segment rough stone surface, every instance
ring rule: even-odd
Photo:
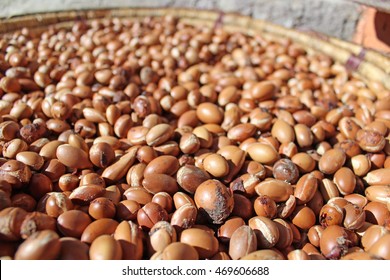
[[[96,1],[84,0],[0,0],[0,17],[9,17],[26,14],[67,10],[98,8],[131,7],[181,7],[203,9],[219,10],[227,12],[235,12],[283,25],[289,28],[296,28],[315,31],[341,38],[345,40],[351,40],[361,13],[360,7],[357,3],[345,0],[141,0],[100,0]]]
[[[286,1],[282,0],[266,1],[268,0],[257,0],[253,10],[252,17],[264,19],[283,25],[289,28],[296,28],[306,30],[312,30],[337,37],[349,40],[354,33],[361,11],[358,4],[342,1],[335,1],[323,0],[311,1],[291,0],[289,5],[285,5]]]

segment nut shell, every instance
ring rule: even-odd
[[[52,260],[57,258],[60,253],[61,246],[58,234],[51,230],[42,230],[34,233],[25,240],[19,247],[15,254],[15,260]]]
[[[199,185],[195,192],[194,196],[194,200],[200,214],[204,215],[209,221],[215,224],[220,224],[232,213],[234,205],[234,200],[232,195],[229,189],[223,184],[219,181],[211,179],[206,181]]]

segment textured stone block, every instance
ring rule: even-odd
[[[286,0],[276,0],[272,1],[262,0],[257,0],[255,3],[252,16],[256,18],[267,20],[284,26],[289,28],[293,28],[311,30],[348,40],[352,39],[361,11],[358,4],[344,1],[335,1],[325,0],[309,1],[295,0],[287,1],[291,4],[286,5]]]
[[[132,7],[180,7],[202,9],[220,10],[227,12],[235,12],[252,16],[256,18],[263,19],[283,25],[289,28],[300,28],[309,29],[348,40],[352,39],[360,14],[359,4],[350,1],[342,0],[229,0],[119,0],[101,0],[93,2],[89,0],[0,0],[0,17],[6,17],[30,13],[47,12],[66,10],[97,8]]]

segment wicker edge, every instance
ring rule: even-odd
[[[283,38],[288,38],[295,42],[314,50],[325,54],[337,61],[343,64],[347,64],[351,58],[358,58],[358,63],[355,70],[361,77],[367,81],[377,81],[383,84],[385,88],[390,89],[390,58],[371,50],[366,50],[360,46],[331,37],[324,38],[300,31],[284,28],[284,27],[261,20],[233,13],[223,13],[215,11],[205,10],[195,10],[178,8],[120,8],[122,9],[99,10],[91,10],[71,11],[29,15],[2,20],[0,27],[0,34],[17,30],[26,27],[39,30],[49,25],[62,23],[63,26],[68,26],[76,20],[87,20],[95,18],[110,18],[115,17],[138,18],[153,16],[159,17],[169,14],[178,17],[184,22],[192,24],[205,24],[209,26],[215,25],[219,20],[224,28],[238,30],[246,32],[260,32]],[[363,52],[363,57],[359,56]]]
[[[367,49],[361,46],[345,41],[335,38],[329,38],[332,44],[333,44],[351,51],[353,54],[357,56],[363,52],[365,52],[364,56],[367,61],[371,62],[376,65],[380,66],[387,74],[390,74],[390,56],[387,56],[379,52],[369,49]]]

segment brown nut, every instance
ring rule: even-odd
[[[197,217],[198,210],[197,209],[193,204],[188,203],[179,207],[173,214],[171,218],[171,224],[176,228],[181,229],[185,229],[190,228],[195,224]]]
[[[288,199],[284,202],[278,204],[277,209],[277,216],[280,218],[284,219],[288,217],[292,214],[296,207],[297,203],[297,199],[292,195],[290,195]]]
[[[61,237],[60,240],[61,248],[60,253],[58,257],[59,260],[88,260],[89,258],[89,246],[86,244],[75,238],[69,237]]]
[[[178,143],[174,141],[168,141],[158,146],[154,147],[154,150],[158,153],[164,155],[169,155],[173,156],[178,157],[180,153],[180,149]]]
[[[195,134],[191,133],[184,133],[180,139],[180,141],[179,146],[181,151],[185,154],[193,154],[197,152],[200,148],[201,144],[199,139]]]
[[[314,225],[314,226],[310,228],[307,234],[308,239],[310,243],[314,246],[318,248],[320,245],[320,241],[322,234],[324,230],[324,229],[322,226],[318,225]]]
[[[159,192],[166,192],[171,195],[172,195],[178,191],[178,186],[176,180],[172,177],[168,175],[164,174],[149,174],[151,175],[146,175],[142,181],[142,186],[148,191],[153,194],[155,194]]]
[[[344,210],[345,212],[343,224],[346,229],[351,230],[355,230],[362,227],[366,220],[366,213],[362,208],[357,205],[351,203],[344,206]]]
[[[259,178],[260,179],[264,179],[266,171],[263,165],[255,161],[247,161],[243,164],[242,168],[242,172],[246,172],[251,175],[253,175]]]
[[[320,241],[320,249],[322,254],[328,259],[338,259],[348,253],[348,248],[352,246],[352,242],[349,238],[347,231],[343,228],[337,225],[331,225],[326,228],[323,232]]]
[[[246,157],[246,153],[244,151],[237,147],[233,145],[227,145],[222,147],[216,152],[219,154],[224,157],[227,161],[229,166],[229,172],[226,176],[221,179],[225,183],[230,183],[240,171],[244,163]]]
[[[243,225],[234,231],[230,239],[229,249],[229,253],[230,257],[234,260],[240,259],[240,258],[245,256],[252,252],[256,251],[257,247],[257,239],[256,235],[252,229],[248,225]]]
[[[292,223],[298,227],[304,230],[308,230],[310,228],[315,225],[316,219],[316,218],[315,214],[312,209],[306,206],[300,205],[296,207],[291,215]]]
[[[153,196],[152,201],[158,204],[164,208],[167,212],[167,213],[171,213],[173,208],[173,199],[171,195],[166,192],[158,192]]]
[[[53,190],[52,185],[50,178],[45,175],[41,173],[34,173],[31,178],[29,184],[29,191],[32,196],[37,200],[38,200],[46,194],[52,191]]]
[[[83,242],[90,244],[98,237],[102,235],[107,234],[109,235],[114,233],[117,226],[118,226],[118,222],[112,219],[107,218],[104,218],[97,220],[87,225],[87,226],[82,233],[80,240]]]
[[[85,229],[92,221],[88,214],[79,210],[69,210],[60,215],[57,219],[57,227],[60,232],[65,236],[77,238],[80,238]]]
[[[27,124],[22,127],[21,127],[19,132],[20,136],[26,143],[31,144],[35,143],[40,140],[44,136],[47,131],[46,124],[42,122],[35,122],[31,124]]]
[[[375,224],[383,226],[386,226],[386,223],[389,223],[390,219],[390,211],[389,211],[384,203],[374,201],[370,201],[367,205],[364,206],[365,218],[366,221],[371,223],[375,225]]]
[[[283,158],[274,163],[273,168],[273,174],[274,178],[280,180],[285,181],[292,184],[296,183],[299,177],[299,171],[297,166],[289,159]]]
[[[0,123],[0,140],[5,141],[9,141],[16,138],[16,135],[19,130],[19,125],[16,123],[18,122],[10,121],[5,121]]]
[[[142,126],[137,126],[130,128],[127,134],[127,138],[131,144],[136,145],[145,145],[146,143],[146,136],[148,133],[150,129]]]
[[[141,187],[129,187],[124,193],[124,198],[125,196],[127,200],[131,200],[135,201],[141,205],[144,205],[152,201],[153,195],[148,192],[145,188]]]
[[[207,124],[221,124],[224,116],[221,108],[214,104],[209,102],[204,102],[199,105],[196,110],[196,114],[199,120],[204,123]]]
[[[257,197],[253,203],[253,205],[255,212],[258,216],[263,216],[271,219],[275,217],[277,213],[277,206],[274,200],[273,200],[269,197],[265,195],[259,195],[261,196]]]
[[[197,250],[192,246],[188,244],[181,242],[174,242],[170,244],[162,251],[162,259],[165,260],[198,260],[199,258],[199,254]]]
[[[324,173],[327,174],[333,174],[343,166],[346,160],[346,156],[344,152],[340,149],[330,149],[323,154],[318,164],[319,170]]]
[[[318,181],[314,174],[312,173],[311,173],[303,175],[297,182],[294,192],[294,196],[298,199],[297,200],[298,205],[307,203],[308,202],[313,198],[316,191],[317,191],[318,185]]]
[[[21,224],[20,234],[23,239],[25,239],[32,235],[33,233],[44,230],[49,230],[56,231],[56,220],[52,217],[51,217],[46,214],[38,212],[31,212],[33,213],[28,213],[23,221],[22,226]]]
[[[365,189],[365,194],[368,200],[370,201],[374,201],[384,203],[388,203],[390,200],[390,186],[388,185],[371,185]]]
[[[19,130],[19,126],[16,122],[12,121],[5,121],[0,123],[0,140],[5,141],[9,141],[16,138],[16,135]]]
[[[173,156],[169,155],[164,155],[155,158],[148,163],[144,171],[144,176],[158,174],[165,174],[171,176],[176,173],[176,172],[179,168],[179,162],[177,158]]]
[[[254,160],[260,163],[270,165],[268,164],[272,164],[278,160],[280,156],[279,155],[275,148],[270,145],[261,143],[253,143],[248,147],[247,151],[250,157]]]
[[[195,206],[195,203],[192,197],[187,194],[183,192],[178,192],[174,194],[172,198],[173,200],[174,206],[177,210],[178,209],[182,206],[189,204]]]
[[[123,189],[122,190],[119,186],[113,185],[106,187],[106,191],[104,195],[104,197],[109,199],[110,200],[115,204],[113,205],[117,205],[120,201],[122,199]]]
[[[383,135],[376,131],[372,130],[371,130],[362,129],[357,132],[356,136],[356,140],[358,143],[361,149],[367,152],[375,153],[381,151],[384,147],[386,143],[386,140]]]
[[[377,256],[371,254],[367,252],[361,251],[355,251],[353,252],[348,252],[345,256],[341,257],[341,260],[380,260],[381,258]]]
[[[16,160],[22,162],[28,166],[33,170],[37,171],[40,170],[44,163],[44,159],[38,154],[34,152],[28,151],[22,151],[24,152],[19,152],[16,156]]]
[[[107,180],[110,181],[114,182],[118,181],[125,176],[130,168],[133,164],[136,159],[136,154],[138,147],[133,147],[135,148],[130,148],[128,152],[123,155],[120,159],[106,168],[104,170],[101,176]]]
[[[249,123],[246,123],[242,124],[238,124],[228,130],[227,135],[228,138],[233,141],[238,142],[242,142],[247,139],[251,137],[255,134],[257,129],[255,125]]]
[[[289,252],[287,256],[287,259],[290,260],[310,260],[310,258],[308,254],[304,251],[300,249],[296,249],[294,250]]]
[[[3,180],[7,182],[13,186],[13,188],[19,188],[24,184],[29,182],[32,175],[31,171],[29,167],[23,163],[16,160],[10,160],[0,166],[0,175],[2,179]]]
[[[340,193],[335,183],[329,179],[328,178],[324,178],[321,182],[320,180],[319,189],[320,191],[322,196],[325,201],[328,201],[333,198],[341,196],[340,195]]]
[[[227,160],[222,156],[218,154],[214,153],[209,155],[208,155],[204,158],[203,162],[203,166],[204,170],[208,172],[210,174],[215,177],[221,177],[226,176],[229,172],[229,166]]]
[[[247,173],[237,178],[233,181],[230,184],[230,189],[234,192],[240,192],[245,193],[248,197],[252,197],[256,194],[255,190],[255,186],[260,182],[260,179],[256,176]]]
[[[99,185],[92,184],[88,184],[86,185],[80,186],[73,190],[69,197],[73,204],[83,205],[87,205],[93,200],[96,198],[103,196],[105,194],[106,190],[103,186]]]
[[[218,105],[220,105],[222,107],[232,102],[238,101],[239,97],[238,91],[236,87],[234,86],[228,86],[222,90],[218,96]]]
[[[169,223],[166,221],[160,221],[155,224],[151,229],[149,233],[149,236],[150,246],[153,251],[161,251],[165,249],[168,245],[174,242],[176,242],[177,238],[176,231],[174,227]]]
[[[206,181],[199,185],[195,192],[194,196],[194,200],[200,214],[205,216],[209,221],[215,224],[221,224],[231,213],[233,209],[234,205],[234,200],[232,195],[229,189],[219,181],[210,179]]]
[[[201,259],[210,258],[217,253],[218,249],[218,241],[216,237],[210,232],[199,228],[191,228],[185,230],[181,233],[180,242],[193,246],[197,251]]]
[[[146,164],[144,163],[139,163],[132,166],[131,166],[126,176],[126,182],[132,187],[142,187],[142,181],[144,177],[144,171],[146,167]]]
[[[93,145],[92,146],[89,151],[89,157],[91,162],[96,166],[100,168],[104,168],[108,166],[114,161],[115,157],[115,155],[113,147],[107,143],[101,142]]]
[[[176,175],[177,181],[177,182],[180,186],[182,188],[186,191],[192,194],[195,193],[196,190],[199,185],[210,178],[209,174],[203,170],[193,165],[185,165],[179,168]]]
[[[119,241],[122,249],[122,258],[125,260],[140,260],[142,257],[144,247],[142,241],[142,233],[137,224],[130,221],[122,221],[117,227],[113,235],[115,239]]]
[[[368,251],[371,254],[378,257],[382,258],[386,260],[390,260],[390,234],[386,234],[381,237],[372,245]]]
[[[193,133],[197,136],[200,142],[200,147],[203,148],[208,148],[212,146],[213,142],[213,138],[211,132],[207,130],[204,126],[199,126],[195,128],[194,128],[192,132]]]
[[[361,154],[354,156],[351,158],[351,162],[352,168],[354,172],[357,176],[363,176],[367,174],[370,171],[371,167],[371,161],[365,155]]]
[[[104,180],[99,174],[92,172],[88,171],[88,173],[87,174],[83,174],[80,178],[80,182],[79,184],[80,186],[87,185],[91,184],[92,185],[100,186],[105,188],[106,186],[106,184]]]
[[[386,168],[381,168],[369,172],[364,178],[365,181],[370,185],[389,185],[390,183],[390,178],[389,174],[390,169]]]
[[[299,147],[304,148],[306,148],[312,146],[314,139],[313,133],[312,132],[308,126],[304,124],[296,124],[294,127],[295,137]]]
[[[133,125],[133,122],[131,116],[128,114],[123,114],[115,122],[113,127],[115,135],[119,138],[125,138],[128,134],[129,131]]]
[[[263,249],[251,253],[241,258],[241,260],[285,260],[285,258],[283,255],[283,254],[276,250],[268,249]]]
[[[64,145],[60,145],[57,149],[56,155],[59,161],[66,166],[71,168],[80,169],[91,168],[92,164],[89,159],[88,155],[86,152],[79,148],[74,147],[68,144],[62,144]]]
[[[43,157],[45,160],[50,159],[55,159],[57,158],[56,154],[57,148],[65,143],[63,141],[55,140],[54,140],[47,143],[42,146],[39,152],[39,155]]]
[[[147,145],[152,146],[158,146],[164,143],[170,139],[173,135],[174,131],[172,127],[168,124],[159,124],[151,128],[147,133],[145,137]]]
[[[49,196],[46,201],[45,207],[46,213],[50,216],[54,218],[56,218],[63,213],[67,211],[72,210],[74,206],[68,196],[63,193],[52,192],[47,194],[49,195]]]
[[[357,205],[362,208],[367,205],[368,201],[366,197],[360,194],[354,193],[352,194],[351,194],[344,196],[344,200],[345,198],[347,201]]]
[[[119,242],[109,235],[101,235],[94,239],[90,247],[89,252],[89,256],[91,260],[118,260],[122,259],[122,249]]]
[[[2,153],[5,158],[11,158],[15,159],[18,153],[26,151],[28,148],[28,146],[26,142],[20,139],[12,139],[4,144]]]
[[[307,173],[311,172],[315,169],[316,165],[316,162],[309,154],[305,153],[295,153],[297,154],[293,155],[291,159],[293,163],[297,166],[300,173]]]
[[[232,217],[228,219],[219,227],[217,234],[218,238],[220,241],[225,243],[229,242],[232,235],[235,231],[235,230],[244,225],[245,225],[245,221],[240,217]]]
[[[334,175],[333,180],[341,194],[345,195],[353,193],[354,190],[356,186],[356,179],[355,175],[352,170],[346,167],[343,167],[336,171]]]
[[[276,86],[270,81],[263,81],[253,84],[253,85],[250,89],[250,91],[251,97],[259,102],[262,101],[272,99],[274,95],[276,90]]]
[[[389,232],[389,231],[384,228],[383,226],[375,225],[371,225],[365,232],[361,239],[361,243],[365,251],[367,251],[383,236],[390,233]]]
[[[344,212],[343,208],[334,203],[331,203],[327,202],[329,203],[325,205],[321,208],[319,220],[320,224],[324,227],[327,227],[333,225],[341,225],[344,219]]]
[[[52,230],[41,230],[43,231],[38,231],[29,236],[19,247],[15,254],[15,260],[49,260],[56,259],[60,252],[61,247],[58,234]]]
[[[157,152],[151,147],[147,146],[143,146],[139,148],[137,152],[137,158],[140,163],[143,163],[148,164],[153,160],[158,157]],[[163,172],[156,172],[159,173],[165,173]]]
[[[287,248],[292,245],[293,239],[293,231],[291,225],[293,225],[289,223],[282,219],[278,218],[273,220],[278,228],[279,232],[279,239],[277,243],[275,244],[275,248],[280,249],[278,250],[283,250]]]
[[[139,203],[133,200],[123,200],[118,203],[116,207],[116,217],[120,220],[135,220],[137,217],[137,213],[138,211],[141,207]]]
[[[11,199],[10,195],[2,190],[0,190],[0,211],[11,206]]]
[[[3,209],[0,213],[0,240],[5,241],[18,241],[21,237],[20,232],[22,224],[24,220],[28,213],[21,208],[17,207],[11,207]]]
[[[114,204],[110,199],[103,197],[98,197],[91,201],[89,205],[88,212],[91,217],[97,220],[99,219],[106,218],[112,218],[115,216],[116,212],[116,208]]]
[[[167,221],[168,219],[168,214],[164,208],[162,208],[159,204],[152,202],[148,202],[150,203],[145,204],[142,208],[138,210],[137,215],[137,219],[138,223],[142,228],[146,230],[150,230],[157,222],[162,221]]]
[[[268,218],[260,216],[256,216],[250,219],[249,218],[248,224],[254,231],[256,235],[257,239],[257,244],[258,248],[272,248],[278,242],[279,238],[279,230],[277,225],[273,221]]]
[[[233,193],[234,205],[233,212],[232,210],[232,215],[241,217],[246,220],[252,217],[254,211],[253,207],[253,203],[245,196],[241,194],[237,193]]]
[[[295,133],[293,127],[285,121],[281,119],[277,119],[273,125],[271,131],[272,136],[277,139],[280,143],[285,143],[294,142],[295,138]]]
[[[293,190],[292,186],[288,183],[280,180],[274,179],[270,179],[261,182],[255,186],[255,190],[258,195],[266,195],[272,199],[276,202],[281,202],[286,201],[289,197],[289,196],[293,194]]]

